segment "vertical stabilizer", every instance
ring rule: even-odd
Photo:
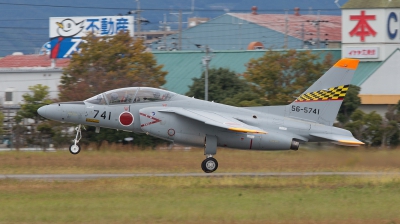
[[[340,60],[322,76],[310,87],[293,102],[290,104],[286,110],[289,117],[315,122],[327,125],[333,125],[342,102],[347,92],[349,85],[360,60],[344,58]]]

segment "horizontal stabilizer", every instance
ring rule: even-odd
[[[356,139],[352,136],[339,135],[333,134],[315,133],[310,133],[311,136],[322,138],[327,140],[331,140],[333,144],[348,146],[357,146],[364,145],[364,143]]]
[[[195,120],[202,122],[209,125],[226,129],[237,132],[251,133],[266,134],[267,132],[257,127],[251,126],[239,121],[232,117],[220,114],[213,112],[197,110],[192,110],[180,108],[169,108],[165,109],[159,110],[159,112],[173,113]]]

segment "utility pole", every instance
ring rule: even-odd
[[[181,50],[182,44],[182,10],[179,10],[179,33],[178,46],[178,50]]]
[[[205,46],[206,56],[203,57],[203,65],[205,65],[205,97],[205,101],[208,101],[208,75],[209,63],[211,60],[211,56],[209,56],[210,49],[209,49],[208,45]]]
[[[166,24],[167,26],[166,18],[166,14],[164,14],[163,30],[163,43],[165,48],[164,50],[168,49],[167,48],[166,39]]]
[[[137,24],[137,32],[136,36],[139,37],[140,37],[141,27],[141,20],[140,11],[141,13],[140,6],[140,0],[136,0],[137,4],[137,11],[136,9],[137,16],[136,20]]]
[[[285,28],[284,43],[284,48],[286,49],[288,46],[288,12],[286,9],[285,14]]]
[[[317,47],[319,50],[320,46],[320,21],[321,23],[320,18],[320,10],[318,10],[317,25]]]
[[[188,23],[186,22],[182,22],[182,15],[185,14],[191,14],[194,12],[182,13],[182,10],[179,10],[179,13],[170,13],[170,14],[178,17],[178,29],[179,33],[178,34],[178,41],[177,46],[178,50],[181,50],[182,48],[182,24],[184,23]],[[175,22],[168,22],[171,23],[177,23]]]
[[[301,29],[301,33],[302,45],[302,49],[304,49],[305,45],[304,41],[306,40],[304,40],[305,36],[304,23],[302,23]]]
[[[318,10],[318,15],[317,20],[307,20],[307,22],[311,22],[316,28],[317,30],[316,37],[317,35],[316,40],[316,47],[319,48],[320,48],[320,27],[321,23],[328,22],[330,22],[325,20],[320,20],[320,10]]]

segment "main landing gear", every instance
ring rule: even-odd
[[[202,161],[201,166],[202,170],[206,173],[211,173],[218,169],[218,164],[217,160],[210,155],[209,156],[209,157]]]
[[[79,153],[81,149],[79,145],[78,144],[78,143],[80,140],[82,136],[81,133],[81,124],[79,124],[78,127],[75,128],[76,134],[76,136],[74,140],[74,144],[72,144],[69,148],[70,153],[75,155]]]
[[[206,135],[204,145],[204,155],[206,155],[206,159],[201,163],[201,167],[204,172],[207,173],[211,173],[218,169],[218,163],[216,159],[212,156],[216,154],[217,146],[217,137],[212,135]]]

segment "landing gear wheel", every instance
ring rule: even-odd
[[[75,128],[76,134],[74,141],[74,145],[73,143],[69,148],[70,153],[74,155],[78,154],[79,153],[81,149],[79,145],[78,144],[78,143],[80,140],[82,136],[81,133],[81,124],[80,124]]]
[[[69,148],[69,152],[74,155],[75,155],[79,153],[81,149],[79,145],[77,144],[72,144]]]
[[[206,173],[211,173],[218,169],[218,164],[217,160],[211,157],[204,159],[201,165],[202,170]]]

